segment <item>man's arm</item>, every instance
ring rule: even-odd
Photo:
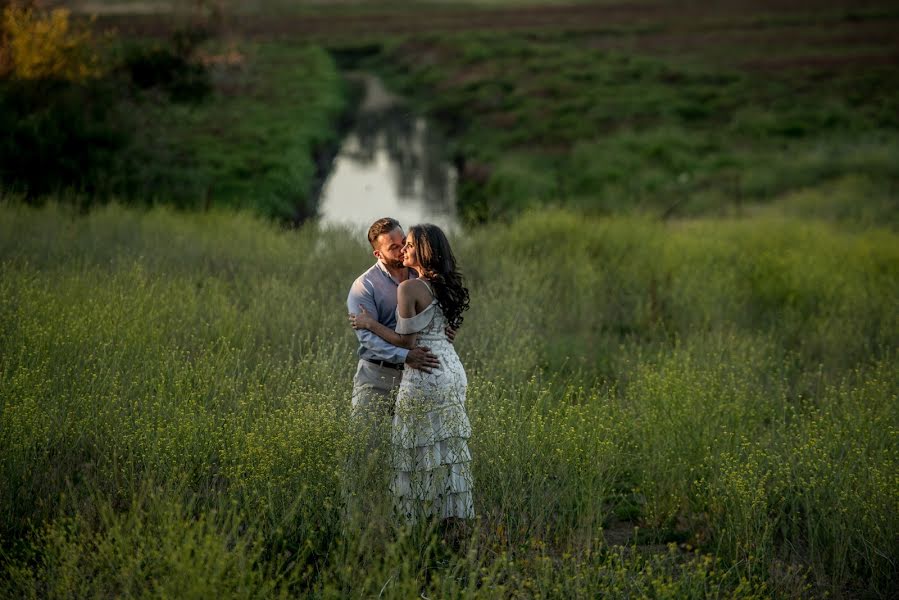
[[[355,330],[359,343],[371,352],[371,357],[377,359],[395,363],[405,363],[409,350],[401,348],[387,342],[370,331],[366,330]],[[378,314],[372,291],[358,279],[352,286],[347,299],[348,313],[358,314],[360,305],[370,314],[376,318]]]
[[[418,334],[401,334],[376,320],[374,316],[370,315],[364,307],[360,305],[359,309],[360,313],[350,315],[349,319],[354,330],[365,329],[370,331],[387,342],[401,348],[413,349],[416,345],[417,338]]]

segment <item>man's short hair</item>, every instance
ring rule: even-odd
[[[373,249],[376,249],[375,246],[377,238],[382,234],[392,232],[393,230],[401,227],[399,222],[395,218],[385,217],[374,222],[368,230],[368,239]]]

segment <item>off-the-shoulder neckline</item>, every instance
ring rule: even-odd
[[[399,308],[396,309],[398,318],[402,318],[409,319],[414,318],[422,314],[426,311],[430,309],[438,303],[436,298],[431,301],[431,303],[420,312],[415,315],[411,317],[401,317],[399,314]]]

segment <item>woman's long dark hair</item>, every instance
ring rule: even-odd
[[[409,230],[424,276],[432,283],[437,302],[451,327],[458,328],[463,320],[462,312],[469,308],[469,290],[464,287],[462,277],[457,268],[455,259],[446,236],[440,228],[432,224],[413,225]]]

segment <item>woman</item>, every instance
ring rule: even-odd
[[[465,407],[467,377],[453,345],[446,337],[445,327],[458,328],[463,319],[462,312],[469,308],[469,294],[456,267],[456,261],[444,232],[434,225],[424,224],[410,227],[404,248],[403,263],[419,275],[399,284],[397,294],[397,324],[396,332],[381,324],[364,310],[350,319],[355,329],[367,329],[392,344],[410,349],[418,345],[427,346],[439,358],[440,367],[429,373],[416,369],[405,369],[396,400],[392,435],[395,473],[391,487],[399,510],[409,523],[430,516],[447,519],[468,519],[474,517],[470,468],[471,459],[467,444],[471,430]]]

